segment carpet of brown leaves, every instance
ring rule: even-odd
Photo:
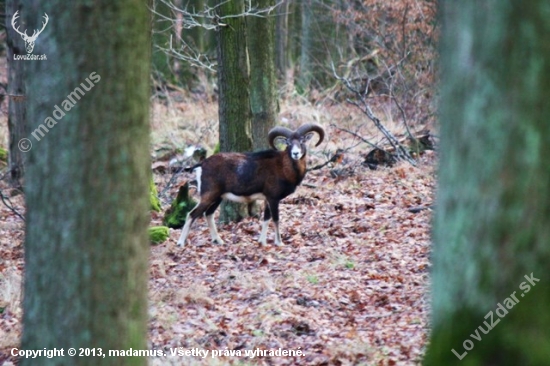
[[[273,246],[273,229],[266,248],[258,244],[260,221],[254,217],[235,224],[221,225],[218,230],[226,245],[212,245],[205,220],[197,220],[184,249],[175,245],[181,231],[175,229],[166,243],[152,248],[150,291],[150,342],[153,349],[243,350],[300,350],[306,355],[299,357],[262,357],[253,359],[244,357],[185,358],[184,364],[211,365],[223,364],[308,365],[414,365],[420,363],[428,336],[428,293],[430,209],[411,214],[407,208],[432,204],[434,183],[434,153],[421,158],[418,168],[401,162],[396,168],[371,171],[352,158],[335,167],[311,171],[296,192],[281,202],[281,224],[284,247]],[[182,358],[165,357],[153,359],[153,364],[180,363]],[[320,159],[312,156],[313,166]]]
[[[173,229],[167,242],[151,247],[149,291],[149,348],[166,352],[167,356],[150,358],[150,364],[220,365],[229,364],[290,365],[419,365],[428,340],[430,227],[431,209],[412,214],[406,209],[433,203],[436,155],[431,151],[420,158],[417,168],[401,161],[395,167],[371,171],[361,165],[363,150],[354,154],[346,154],[339,164],[310,172],[295,193],[281,202],[281,229],[284,245],[280,247],[273,245],[273,227],[269,229],[268,246],[262,247],[257,243],[261,223],[255,218],[217,227],[226,245],[212,245],[205,220],[198,220],[192,229],[187,245],[183,249],[175,245],[181,231]],[[21,282],[23,267],[24,223],[4,206],[0,205],[0,353],[0,363],[6,360],[17,362],[6,354],[19,344],[21,332]],[[280,349],[303,352],[303,356],[211,357],[213,350],[223,351],[274,350]],[[325,162],[329,154],[313,149],[308,156],[310,167]],[[210,350],[208,357],[170,356],[170,351]],[[168,198],[175,197],[178,184],[173,184],[166,192],[163,208],[168,208]],[[170,174],[154,177],[161,192],[169,179]],[[14,197],[15,206],[24,211],[23,197]],[[152,226],[161,224],[162,215],[153,213]],[[334,139],[326,149],[333,151],[343,140]],[[193,178],[186,174],[179,176],[179,183]],[[330,129],[333,138],[339,133]]]

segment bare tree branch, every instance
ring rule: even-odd
[[[356,100],[347,99],[347,102],[355,106],[363,112],[375,125],[383,134],[395,151],[396,157],[407,160],[411,165],[416,166],[416,161],[412,157],[405,147],[401,145],[396,137],[388,130],[383,125],[380,120],[380,119],[375,116],[367,101],[366,94],[367,96],[367,89],[364,91],[359,90],[353,86],[349,79],[338,75],[333,64],[332,65],[332,69],[334,77],[345,85],[347,89],[351,91],[355,96]],[[368,82],[366,87],[368,89]]]
[[[336,129],[350,134],[359,139],[363,142],[371,146],[372,147],[383,150],[383,149],[374,143],[371,142],[366,139],[355,132],[349,130],[345,128],[339,127],[334,124],[331,124],[331,128],[332,127]]]
[[[4,194],[1,189],[0,192],[0,198],[2,202],[5,206],[22,220],[25,221],[25,220],[24,216],[20,213],[18,211],[15,207],[13,203],[11,201],[8,196],[4,195]]]
[[[238,14],[233,14],[221,17],[216,12],[217,8],[226,2],[211,7],[206,5],[203,9],[192,9],[177,6],[173,0],[161,0],[159,1],[169,8],[173,14],[177,14],[180,16],[171,17],[156,11],[153,7],[149,10],[159,19],[165,21],[169,21],[171,25],[157,33],[171,32],[169,48],[156,45],[157,49],[177,59],[187,62],[193,66],[204,68],[215,73],[217,65],[215,61],[211,60],[207,55],[200,52],[186,42],[175,29],[191,29],[199,27],[208,30],[214,31],[225,26],[224,20],[237,17],[268,17],[279,6],[284,2],[281,0],[272,6],[260,9],[252,7],[249,1],[247,9],[244,13]],[[171,38],[175,35],[175,41],[180,46],[175,48]]]

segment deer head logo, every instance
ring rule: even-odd
[[[32,53],[37,37],[42,33],[47,24],[49,19],[46,13],[44,13],[44,21],[41,30],[34,30],[32,36],[27,36],[27,29],[23,32],[19,31],[18,27],[16,27],[15,21],[19,16],[17,10],[12,18],[12,22],[11,23],[14,30],[19,34],[20,34],[24,41],[27,53]]]

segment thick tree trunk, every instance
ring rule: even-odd
[[[69,7],[65,1],[30,0],[25,15],[29,29],[38,28],[44,11],[51,19],[35,46],[36,53],[47,55],[48,61],[28,61],[28,118],[33,144],[28,161],[26,183],[27,222],[25,248],[25,286],[22,349],[32,350],[62,348],[66,357],[22,359],[20,365],[97,365],[146,364],[145,357],[97,357],[100,348],[103,355],[110,350],[146,349],[147,299],[147,278],[150,164],[149,159],[148,116],[150,68],[150,14],[144,0],[94,1],[74,0]],[[96,357],[68,357],[68,347],[95,349]]]
[[[229,1],[221,0],[218,3],[218,14],[221,19],[221,23],[218,32],[218,73],[219,95],[219,123],[220,151],[224,152],[231,151],[250,151],[252,147],[249,93],[249,69],[246,42],[246,24],[244,16],[223,18],[228,15],[244,14],[245,9],[244,0]],[[220,213],[220,221],[224,222],[240,220],[248,215],[247,205],[230,203],[224,201],[221,206]]]
[[[24,177],[25,158],[27,143],[24,139],[20,144],[21,139],[27,138],[28,129],[26,127],[26,100],[24,80],[25,66],[27,61],[21,60],[14,60],[14,55],[22,55],[26,54],[24,46],[24,42],[19,34],[10,26],[6,27],[7,43],[8,85],[7,91],[8,95],[8,119],[9,141],[9,167],[12,184],[20,186],[20,179]],[[11,20],[17,10],[21,15],[21,6],[19,0],[6,0],[6,18],[10,24]]]
[[[548,3],[541,0],[526,3],[518,1],[461,1],[445,0],[443,4],[441,135],[441,157],[434,233],[433,276],[433,315],[431,340],[425,365],[545,365],[550,358],[550,316],[548,310],[550,299],[550,228],[548,221],[550,214],[550,125],[547,120],[550,112],[550,61]]]
[[[255,17],[251,17],[247,18],[247,23],[248,35],[247,39],[250,56],[250,103],[252,118],[252,142],[254,151],[269,148],[267,136],[270,129],[274,127],[276,118],[277,103],[274,47],[275,17],[269,14],[265,18]],[[259,9],[265,9],[275,5],[275,0],[256,0],[252,7]]]

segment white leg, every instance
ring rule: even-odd
[[[215,226],[214,219],[214,214],[206,216],[206,221],[207,221],[211,236],[213,242],[216,243],[220,244],[224,244],[223,240],[220,237],[217,231],[216,224]]]
[[[188,213],[185,224],[183,228],[179,239],[177,243],[178,246],[184,246],[188,235],[190,230],[191,224],[192,224],[194,220],[191,218],[189,214]]]
[[[203,168],[199,167],[195,169],[197,185],[197,191],[199,194],[200,196],[201,190],[201,186],[202,182],[201,179],[202,173],[202,169]]]
[[[279,229],[279,223],[274,221],[275,229],[275,245],[279,246],[282,245],[282,242]]]
[[[267,233],[268,226],[269,220],[265,221],[263,221],[262,224],[261,234],[259,240],[260,244],[262,245],[266,245]]]

